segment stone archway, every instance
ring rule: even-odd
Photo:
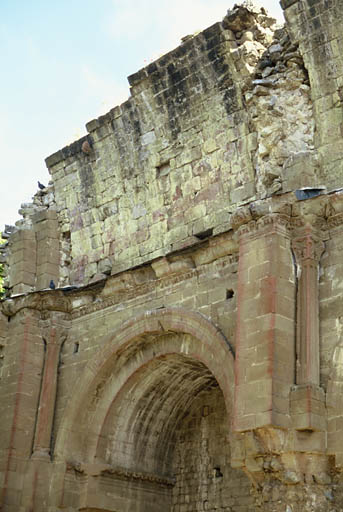
[[[245,475],[231,471],[229,442],[231,409],[234,379],[231,347],[220,332],[206,319],[200,315],[179,310],[161,310],[143,316],[125,325],[121,331],[109,337],[97,358],[89,363],[78,386],[79,390],[72,398],[58,435],[55,452],[57,460],[77,463],[81,474],[86,476],[80,487],[81,497],[78,510],[134,510],[138,512],[179,510],[181,505],[184,510],[213,510],[219,505],[229,510],[242,492],[246,496],[249,483]],[[64,505],[68,505],[68,485],[64,490]]]

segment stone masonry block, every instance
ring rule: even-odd
[[[326,418],[325,393],[323,389],[318,386],[310,385],[302,385],[293,388],[290,394],[290,407],[294,428],[297,430],[311,430],[318,431],[325,430],[326,426]]]
[[[11,286],[15,287],[16,285],[20,285],[27,286],[25,285],[34,286],[35,280],[35,274],[22,270],[18,270],[17,271],[15,267],[11,269],[11,275],[10,273],[11,281]],[[32,291],[31,287],[29,291]],[[18,293],[20,292],[15,292]]]
[[[30,262],[31,264],[35,262],[36,258],[36,253],[35,246],[33,250],[30,248],[26,249],[22,249],[14,252],[10,255],[9,261],[11,266],[14,265],[20,265],[24,263]]]

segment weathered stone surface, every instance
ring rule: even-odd
[[[343,427],[343,262],[342,42],[343,0],[282,0],[287,25],[279,29],[265,11],[246,2],[229,11],[223,20],[200,33],[184,37],[181,46],[129,77],[131,96],[125,103],[86,125],[90,134],[46,159],[53,181],[20,208],[23,218],[14,227],[6,226],[0,260],[4,264],[6,297],[0,304],[0,509],[5,512],[111,511],[132,510],[139,512],[252,511],[289,512],[342,511]]]

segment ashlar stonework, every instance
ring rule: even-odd
[[[52,182],[21,207],[22,220],[6,228],[0,257],[6,268],[6,297],[0,304],[0,507],[2,512],[196,512],[200,511],[343,512],[343,110],[343,0],[282,0],[286,23],[281,29],[264,10],[245,3],[230,10],[222,20],[197,35],[185,37],[180,46],[130,77],[131,95],[126,102],[87,124],[88,135],[46,159]]]

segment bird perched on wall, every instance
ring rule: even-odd
[[[38,181],[38,186],[40,190],[43,190],[47,187]]]
[[[54,290],[56,287],[54,282],[51,278],[50,282],[49,287]]]
[[[85,141],[84,141],[81,148],[83,152],[83,153],[88,154],[89,154],[93,151],[92,150],[91,146],[87,140]]]

